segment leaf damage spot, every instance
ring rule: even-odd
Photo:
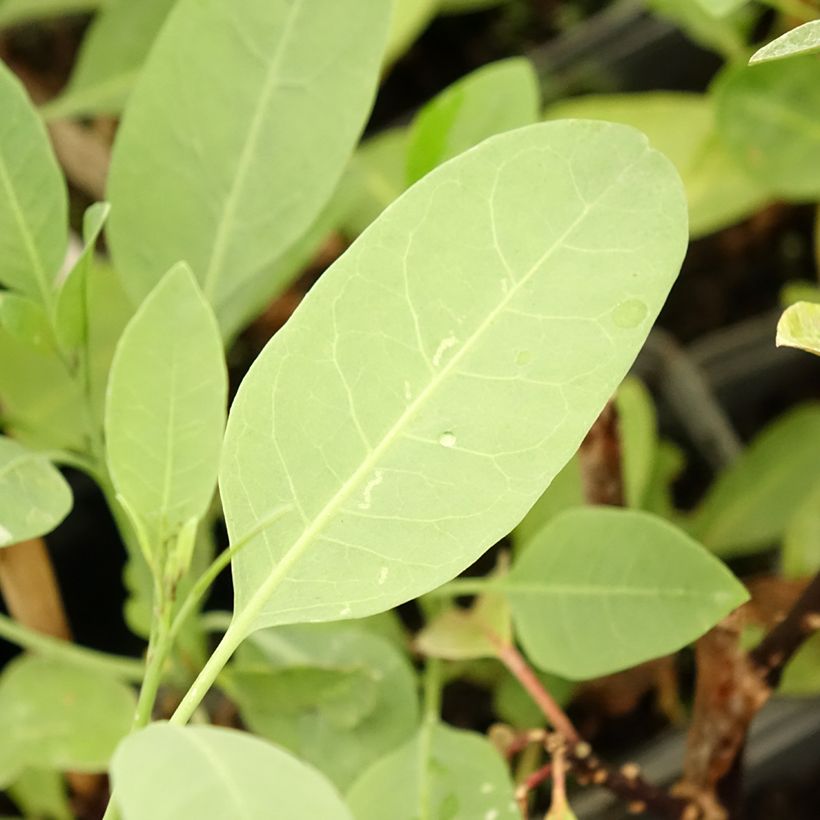
[[[389,573],[389,568],[386,566],[382,566],[379,573],[378,582],[379,585],[383,585],[386,581],[388,577]]]
[[[363,499],[358,506],[360,510],[369,510],[372,502],[372,491],[383,482],[383,470],[376,470],[374,478],[369,481],[365,487],[363,493]]]
[[[439,438],[439,444],[443,447],[448,448],[452,448],[456,445],[457,441],[456,437],[453,433],[448,431],[441,434]]]
[[[448,336],[441,340],[433,357],[432,363],[434,367],[439,367],[442,362],[442,358],[447,351],[455,346],[458,341],[455,335],[451,332]]]

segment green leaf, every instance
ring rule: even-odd
[[[748,3],[748,0],[695,0],[709,15],[716,17],[723,17],[730,14]]]
[[[31,656],[24,656],[13,661],[7,666],[0,680],[0,731],[5,749],[19,771],[29,767],[76,771],[99,772],[105,769],[116,745],[129,731],[135,706],[133,691],[127,686],[109,677],[62,662]],[[0,781],[10,773],[0,765]]]
[[[674,503],[673,484],[680,474],[686,462],[684,453],[678,446],[668,441],[660,441],[656,450],[651,475],[648,482],[647,492],[644,498],[643,509],[670,520],[675,521],[679,516]]]
[[[64,92],[41,108],[41,114],[47,119],[120,113],[130,93],[152,45],[176,0],[107,0],[95,18],[84,39],[73,71]]]
[[[531,696],[514,676],[506,671],[493,690],[493,709],[500,719],[516,728],[523,730],[543,726],[547,720],[540,708],[533,701]],[[540,672],[535,672],[537,677],[548,692],[562,707],[568,704],[576,687],[574,683],[558,676]]]
[[[789,521],[811,491],[820,457],[820,405],[808,404],[789,412],[770,425],[756,437],[742,456],[720,475],[694,513],[690,527],[692,535],[717,554],[726,557],[751,553],[775,544],[782,536]]]
[[[18,443],[4,436],[0,436],[0,547],[24,541],[48,533],[58,525],[71,509],[72,497],[70,488],[57,470],[45,456],[30,451]]]
[[[216,321],[187,265],[176,265],[142,304],[121,336],[111,368],[105,418],[108,466],[117,492],[145,528],[148,549],[156,551],[172,542],[187,521],[201,519],[213,497],[225,416],[227,378],[220,334]]]
[[[237,621],[234,634],[268,625],[360,617],[390,608],[451,579],[512,529],[574,451],[636,355],[676,275],[686,241],[685,207],[675,170],[632,129],[602,123],[566,122],[535,125],[493,138],[429,174],[383,214],[314,286],[290,322],[269,343],[243,381],[229,416],[219,486],[231,541],[250,540],[233,560]],[[266,518],[285,504],[293,509],[266,527]]]
[[[675,165],[683,180],[689,205],[690,235],[697,237],[722,229],[746,217],[760,208],[768,198],[766,192],[746,174],[728,153],[715,132],[713,105],[708,97],[696,94],[671,92],[648,92],[636,94],[593,95],[559,102],[547,109],[547,118],[586,118],[607,120],[633,126],[646,133],[652,145],[667,156]]]
[[[718,130],[724,142],[744,168],[773,194],[794,200],[810,200],[820,197],[820,168],[815,160],[820,152],[820,89],[816,56],[808,55],[781,62],[768,63],[731,70],[721,77],[715,88]]]
[[[780,290],[779,299],[780,304],[784,309],[797,302],[803,302],[820,303],[820,287],[807,281],[799,280],[794,280],[784,284]]]
[[[318,768],[341,788],[347,787],[362,770],[406,740],[419,725],[415,675],[405,656],[386,640],[357,626],[346,624],[327,625],[302,625],[258,632],[242,647],[230,674],[230,691],[246,724],[255,733],[272,740]]]
[[[397,60],[409,47],[422,32],[436,15],[439,0],[392,0],[392,11],[385,50],[384,64],[388,66]]]
[[[62,286],[59,293],[56,312],[56,331],[60,343],[67,352],[81,346],[86,346],[88,341],[89,313],[88,279],[94,256],[95,247],[110,212],[109,203],[94,203],[85,212],[83,223],[83,232],[84,248]]]
[[[797,578],[809,576],[820,570],[820,482],[815,482],[813,487],[793,514],[785,529],[781,556],[782,572],[786,577]]]
[[[820,20],[814,20],[805,23],[787,32],[761,48],[753,54],[749,61],[750,64],[779,60],[797,55],[808,54],[820,51]]]
[[[807,639],[784,668],[783,675],[777,689],[779,695],[802,696],[816,696],[820,691],[820,637],[816,634]]]
[[[365,771],[347,795],[355,820],[418,820],[477,820],[489,818],[500,820],[520,818],[507,768],[495,748],[480,734],[453,729],[441,724],[424,725],[415,738]]]
[[[45,308],[38,302],[10,291],[0,291],[0,324],[7,333],[25,345],[40,352],[48,354],[54,349],[53,334]]]
[[[350,813],[333,787],[320,773],[269,743],[237,731],[207,726],[181,727],[157,723],[125,739],[114,756],[111,771],[115,798],[125,820],[179,820],[184,817],[202,820],[225,820],[229,818],[264,820],[274,811],[276,816],[293,820],[351,820]]]
[[[657,423],[654,407],[650,393],[642,382],[635,377],[628,377],[619,387],[615,399],[618,421],[618,429],[621,452],[621,460],[624,488],[627,505],[634,508],[642,508],[650,486],[658,446]]]
[[[52,303],[54,278],[63,260],[67,244],[67,198],[64,180],[49,143],[44,127],[21,85],[4,64],[0,63],[0,109],[4,113],[0,122],[0,283],[38,300],[48,307]]]
[[[783,313],[778,323],[776,341],[777,345],[797,348],[820,356],[820,304],[808,302],[799,302],[788,307]]]
[[[51,820],[72,820],[75,816],[71,809],[65,778],[60,772],[54,770],[29,768],[24,770],[18,778],[7,790],[9,796],[22,812],[25,817],[44,818]]]
[[[100,6],[103,0],[6,0],[0,3],[0,28],[49,18],[89,12]]]
[[[694,640],[749,597],[745,590],[724,565],[679,529],[648,513],[605,507],[588,507],[565,512],[543,529],[518,559],[507,578],[497,586],[510,597],[517,634],[529,658],[541,668],[575,681],[605,675],[677,650]]]
[[[240,4],[211,0],[181,0],[171,13],[156,42],[127,107],[114,148],[108,194],[113,207],[108,233],[114,261],[133,299],[142,300],[168,268],[183,258],[191,265],[216,313],[249,281],[261,276],[310,226],[333,191],[359,135],[374,94],[390,6],[382,0],[248,0]]]
[[[540,99],[538,79],[531,63],[523,58],[512,58],[483,66],[457,81],[424,106],[415,118],[411,127],[407,152],[407,183],[412,184],[444,161],[461,153],[493,135],[535,122],[538,118]]]

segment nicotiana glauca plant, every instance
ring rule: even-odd
[[[695,233],[727,224],[773,195],[813,197],[811,176],[744,148],[743,116],[761,116],[747,95],[812,96],[803,56],[781,62],[769,85],[737,66],[711,100],[659,96],[634,112],[632,99],[610,99],[611,116],[587,100],[550,107],[541,123],[537,77],[524,59],[501,60],[461,80],[423,107],[410,126],[369,139],[354,153],[384,66],[395,53],[408,8],[378,0],[182,0],[105,6],[68,88],[42,115],[122,110],[105,201],[85,213],[82,249],[66,267],[66,188],[39,115],[10,71],[0,68],[0,393],[6,436],[0,438],[0,546],[17,545],[51,531],[71,509],[70,489],[54,464],[81,468],[100,484],[128,549],[129,624],[149,640],[144,662],[92,652],[0,620],[0,633],[30,649],[0,678],[0,785],[23,795],[50,773],[110,771],[113,794],[105,816],[129,820],[279,816],[289,818],[496,818],[521,816],[520,799],[498,750],[483,736],[443,724],[440,696],[450,662],[488,660],[505,675],[509,704],[524,689],[551,728],[526,735],[550,751],[554,817],[571,817],[564,795],[564,770],[604,780],[621,796],[679,818],[704,804],[605,769],[561,709],[559,692],[577,681],[621,670],[687,646],[743,603],[749,594],[719,559],[764,543],[787,525],[748,527],[737,501],[761,457],[750,449],[744,470],[727,473],[683,527],[666,490],[678,460],[658,439],[650,400],[638,381],[624,380],[679,272],[691,224]],[[293,278],[330,227],[355,237],[254,361],[229,406],[225,344]],[[615,393],[623,446],[623,497],[612,507],[586,506],[576,451]],[[403,630],[386,612],[416,598],[425,620],[413,647],[424,660],[421,701]],[[783,317],[781,342],[816,350],[813,307],[797,305]],[[651,133],[684,110],[698,132],[698,153],[686,150]],[[208,693],[214,688],[232,700],[250,733],[212,726]],[[487,577],[456,578],[510,532],[515,550]],[[210,586],[229,564],[233,579],[233,613],[202,613]],[[714,167],[734,182],[734,200],[702,187]],[[230,544],[216,555],[212,525],[223,515]],[[104,230],[111,263],[94,255]],[[476,596],[468,610],[450,603],[459,595]],[[157,702],[162,688],[172,692],[173,708]],[[799,423],[817,426],[814,408]]]

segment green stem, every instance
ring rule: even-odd
[[[94,671],[100,672],[130,682],[141,682],[145,673],[145,666],[140,660],[111,655],[84,647],[28,629],[7,616],[0,614],[0,637],[30,651],[51,659],[63,661]]]
[[[442,686],[442,673],[443,667],[441,659],[429,658],[426,664],[423,682],[424,688],[424,711],[419,743],[419,804],[421,820],[431,820],[431,788],[429,767],[433,737],[433,732],[440,719]]]
[[[439,597],[453,597],[484,594],[494,587],[498,586],[498,579],[479,577],[458,578],[435,589],[428,593],[427,596],[432,598]]]

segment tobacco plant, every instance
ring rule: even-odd
[[[524,59],[502,61],[467,76],[424,107],[411,123],[357,144],[383,71],[415,23],[382,0],[168,0],[141,4],[110,2],[96,19],[66,93],[37,112],[10,71],[0,69],[0,395],[6,436],[0,438],[0,546],[18,544],[52,531],[71,509],[71,491],[55,465],[81,469],[99,483],[128,552],[128,625],[149,640],[144,662],[93,652],[0,620],[1,634],[31,650],[10,664],[0,680],[0,783],[21,804],[55,817],[68,816],[58,772],[110,772],[113,793],[105,816],[133,820],[190,817],[487,818],[522,816],[507,765],[486,737],[441,722],[441,690],[458,663],[489,659],[499,712],[525,727],[534,702],[551,724],[554,817],[568,817],[561,767],[602,772],[557,703],[575,682],[624,669],[690,644],[745,601],[749,594],[716,556],[775,537],[741,511],[727,517],[728,474],[690,520],[675,511],[667,490],[678,456],[653,433],[653,408],[639,382],[624,380],[679,272],[691,223],[694,234],[722,227],[774,195],[816,197],[812,174],[794,172],[817,136],[783,119],[794,154],[774,157],[745,143],[772,129],[743,129],[743,117],[768,116],[770,108],[748,104],[770,94],[787,103],[817,98],[804,56],[791,59],[765,82],[766,67],[735,69],[711,99],[647,98],[633,117],[630,99],[559,103],[542,120],[537,77]],[[83,249],[68,256],[67,194],[41,119],[122,110],[104,203],[90,206],[83,222]],[[257,357],[229,405],[225,347],[295,277],[331,229],[353,240]],[[575,452],[615,392],[623,447],[624,508],[585,506]],[[233,612],[203,612],[209,587],[229,564],[233,579]],[[457,577],[510,533],[514,551],[488,576]],[[697,152],[652,133],[673,123],[677,111],[698,128]],[[410,652],[394,608],[414,599],[425,619]],[[781,340],[812,346],[809,312],[784,321]],[[208,725],[224,698],[234,704],[250,733]],[[600,120],[635,120],[674,160],[678,169],[633,126]],[[214,523],[222,516],[230,543],[217,553]],[[621,794],[649,795],[648,785],[633,777]],[[452,603],[460,595],[476,596],[467,610]],[[103,232],[110,259],[96,253]]]

